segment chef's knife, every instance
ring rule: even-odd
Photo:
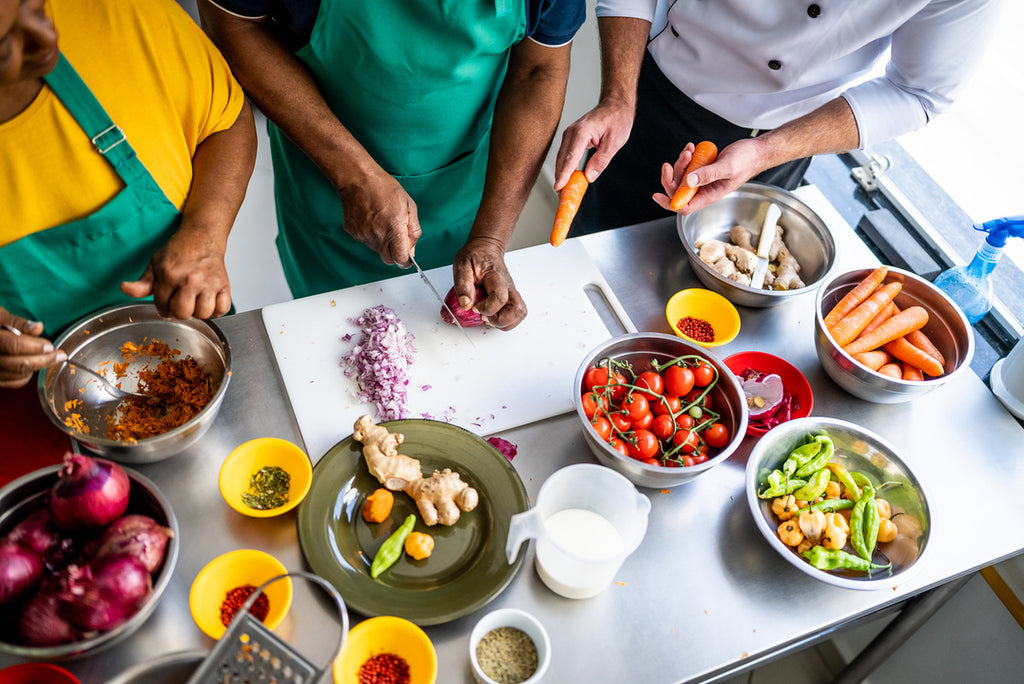
[[[415,267],[420,277],[448,313],[452,320],[473,347],[475,349],[475,345],[472,340],[459,322],[457,318],[438,291],[431,282],[423,270],[416,261],[414,257],[410,253],[410,261]]]
[[[781,209],[776,203],[772,203],[768,206],[759,237],[756,255],[758,260],[751,278],[751,287],[762,290],[769,263],[769,254],[776,232],[776,226],[781,214]]]

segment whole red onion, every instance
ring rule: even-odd
[[[125,555],[113,555],[97,559],[90,567],[69,566],[61,596],[63,602],[62,613],[73,625],[87,631],[97,630],[102,631],[113,629],[134,615],[152,590],[151,577],[142,562],[133,557]]]
[[[18,624],[18,635],[22,642],[31,646],[50,646],[68,643],[77,640],[81,635],[61,614],[60,585],[55,581],[49,581],[43,585],[32,599],[26,603],[21,612]]]
[[[144,515],[130,514],[120,518],[109,527],[101,539],[94,557],[98,559],[105,556],[124,554],[137,558],[146,568],[148,572],[153,573],[159,568],[165,556],[167,544],[173,533],[170,529],[159,524],[154,519]]]
[[[102,459],[96,459],[80,454],[68,454],[50,493],[50,508],[55,524],[61,529],[70,531],[106,526],[122,516],[127,509],[130,491],[130,481],[124,469],[116,463]]]
[[[43,563],[39,556],[29,549],[14,543],[6,542],[0,545],[0,604],[5,604],[13,601],[23,596],[33,588],[42,576],[43,572]]]
[[[43,508],[31,514],[12,528],[11,532],[6,536],[5,540],[23,546],[43,558],[56,549],[61,543],[61,535],[52,522],[52,517],[48,509]]]
[[[457,294],[453,286],[446,295],[444,301],[448,308],[442,307],[440,314],[443,321],[454,326],[456,319],[462,327],[478,327],[483,325],[483,320],[480,314],[470,309],[464,309],[460,306]],[[474,305],[487,298],[487,294],[480,286],[476,286],[475,300]],[[451,315],[447,310],[451,309]]]

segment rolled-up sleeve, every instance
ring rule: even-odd
[[[920,128],[949,107],[978,65],[992,35],[999,8],[999,0],[946,0],[931,3],[892,34],[890,60],[883,75],[847,89],[841,94],[849,104],[857,121],[862,149]]]
[[[653,22],[659,0],[597,0],[595,11],[596,17],[625,17],[641,19]]]

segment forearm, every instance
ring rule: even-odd
[[[235,122],[230,128],[210,135],[198,145],[192,161],[193,173],[191,188],[182,210],[182,229],[200,232],[209,246],[223,255],[226,248],[227,238],[243,200],[254,167],[257,143],[252,112],[247,102],[243,102],[242,108]]]
[[[857,123],[852,110],[846,100],[839,97],[809,113],[753,139],[758,146],[760,162],[758,172],[774,167],[786,162],[820,154],[842,153],[858,147],[859,139]]]
[[[651,25],[650,21],[629,17],[600,17],[598,21],[600,40],[602,77],[600,99],[601,103],[614,101],[627,105],[631,111],[635,109],[637,93],[637,83]]]
[[[323,98],[312,75],[306,67],[277,37],[268,23],[237,18],[204,1],[198,3],[203,27],[227,59],[236,77],[259,109],[311,158],[338,190],[342,190],[360,182],[365,176],[380,171],[375,161],[337,118]]]
[[[497,99],[492,129],[488,164],[482,201],[470,237],[488,237],[501,241],[503,247],[507,246],[520,213],[535,182],[561,116],[569,70],[569,46],[554,48],[540,46],[527,40],[514,47],[506,77]]]

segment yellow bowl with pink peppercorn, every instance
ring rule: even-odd
[[[362,621],[350,630],[341,652],[336,658],[333,665],[333,676],[335,684],[359,684],[365,681],[385,681],[385,677],[393,677],[389,681],[404,681],[410,684],[435,684],[437,677],[437,661],[436,652],[430,639],[421,628],[406,619],[394,616],[376,616]]]
[[[674,333],[681,338],[704,347],[713,347],[726,344],[735,338],[740,328],[740,318],[736,307],[725,297],[710,290],[699,288],[692,288],[679,291],[670,298],[665,308],[666,318]]]
[[[209,562],[197,575],[190,590],[189,603],[190,611],[197,626],[212,639],[219,639],[226,629],[227,624],[251,593],[270,579],[286,573],[286,568],[277,558],[265,552],[254,549],[240,549],[220,555]],[[263,593],[254,603],[250,611],[270,629],[277,629],[288,612],[292,601],[293,588],[290,577],[268,585]]]

